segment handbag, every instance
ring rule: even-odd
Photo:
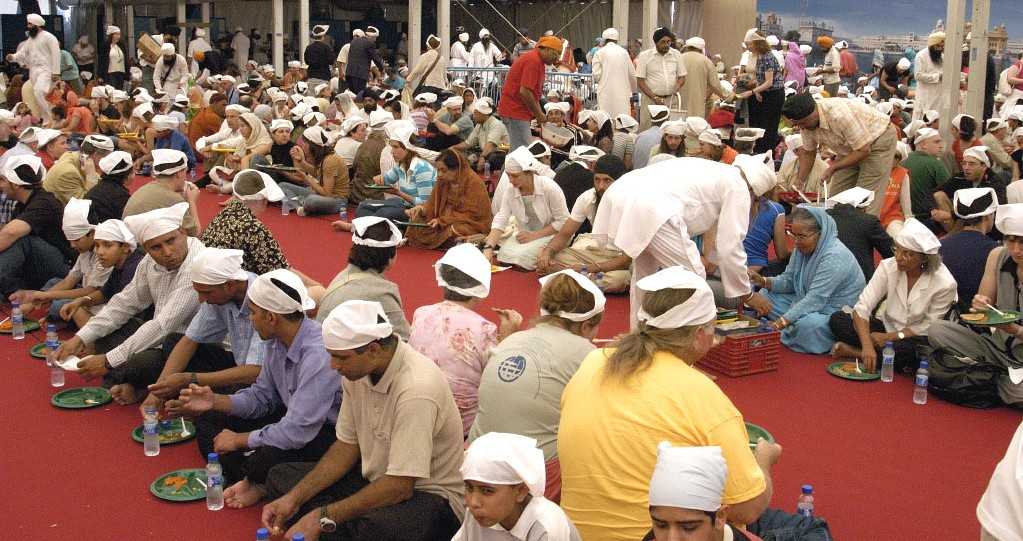
[[[411,107],[413,98],[418,92],[427,78],[432,72],[440,58],[440,52],[438,49],[436,57],[422,77],[414,90],[410,90],[409,86],[406,84],[402,91],[401,100],[403,102]]]

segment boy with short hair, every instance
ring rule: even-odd
[[[104,303],[125,288],[132,280],[138,265],[146,253],[138,249],[135,237],[121,220],[111,219],[103,222],[97,226],[93,234],[94,252],[99,265],[109,270],[106,280],[99,290],[74,299],[61,307],[59,313],[61,319],[74,322],[80,328],[85,325]],[[143,313],[145,319],[150,318],[153,311],[149,310]]]

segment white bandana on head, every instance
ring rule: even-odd
[[[762,196],[768,192],[777,185],[777,177],[774,167],[774,163],[770,151],[763,154],[754,156],[743,154],[737,155],[732,164],[741,170],[754,193],[757,197]]]
[[[243,281],[248,279],[248,274],[241,268],[245,252],[241,250],[206,247],[200,251],[194,260],[191,269],[192,282],[207,285],[220,285],[230,281]]]
[[[437,282],[439,286],[450,290],[461,295],[478,298],[485,298],[489,295],[491,279],[491,264],[476,246],[468,243],[463,243],[455,246],[448,250],[440,260],[434,265]],[[448,283],[442,278],[441,265],[446,265],[456,269],[477,281],[479,285],[469,288],[458,287]]]
[[[518,173],[527,172],[538,173],[542,170],[542,165],[526,147],[518,147],[512,153],[508,154],[505,160],[505,170],[510,173]]]
[[[275,119],[271,122],[270,129],[271,132],[276,131],[282,129],[286,129],[289,133],[294,130],[294,125],[291,121],[287,119],[279,118],[280,119]]]
[[[661,132],[663,135],[684,136],[686,131],[687,126],[685,120],[677,120],[673,121],[669,121],[664,123],[661,128]]]
[[[955,215],[962,219],[971,219],[993,214],[996,210],[998,206],[998,200],[997,195],[993,188],[987,187],[983,188],[968,188],[956,190],[954,194],[953,206]]]
[[[188,167],[188,162],[187,157],[183,152],[173,149],[154,149],[150,152],[153,158],[153,172],[154,176],[170,176],[184,170]]]
[[[278,269],[265,273],[254,280],[248,289],[247,294],[249,301],[265,310],[282,315],[308,311],[315,308],[315,302],[309,297],[307,289],[298,275],[286,269]]]
[[[131,169],[133,165],[133,159],[130,153],[122,151],[114,151],[101,159],[99,165],[101,172],[109,175],[122,173]]]
[[[941,245],[934,233],[919,221],[914,218],[909,218],[894,239],[895,243],[904,248],[913,251],[929,255],[937,254]]]
[[[720,447],[675,447],[667,442],[662,442],[658,447],[658,457],[649,487],[649,505],[712,512],[720,510],[727,474],[727,465]]]
[[[592,295],[594,300],[594,305],[592,309],[584,313],[574,313],[562,311],[552,314],[541,307],[540,313],[544,316],[551,315],[577,322],[581,322],[586,321],[603,312],[606,304],[606,297],[596,284],[592,282],[589,278],[572,269],[566,269],[540,278],[541,290],[555,277],[561,275],[569,277],[581,287]]]
[[[867,207],[873,202],[875,195],[873,191],[858,186],[843,191],[829,198],[830,201],[836,204],[845,204],[850,205],[856,208],[863,208]]]
[[[128,244],[132,251],[136,250],[137,244],[136,239],[123,221],[116,219],[108,219],[97,226],[94,235],[94,239],[113,242],[118,242]]]
[[[88,216],[92,201],[88,199],[80,199],[72,197],[67,204],[64,209],[62,224],[62,230],[66,238],[70,241],[74,241],[83,237],[96,228],[96,225],[89,223]]]
[[[253,169],[241,170],[234,178],[232,187],[233,194],[241,200],[255,200],[264,199],[270,202],[274,202],[281,201],[284,197],[284,193],[274,179],[269,175],[261,171]],[[257,191],[252,191],[249,187],[255,188],[261,182],[263,187]]]
[[[996,211],[995,225],[1000,232],[1004,235],[1020,236],[1023,237],[1023,203],[1007,204],[999,205]]]
[[[393,327],[389,321],[380,303],[371,301],[359,300],[349,300],[335,307],[323,322],[322,327],[323,342],[326,349],[337,351],[350,351],[364,346],[379,339],[385,338],[393,334]]]
[[[516,434],[494,432],[490,432],[474,440],[466,450],[460,470],[464,480],[497,485],[511,485],[526,484],[532,497],[543,497],[546,483],[546,471],[543,451],[537,447],[536,439]]]
[[[9,159],[5,161],[3,174],[5,179],[12,184],[23,186],[33,186],[41,184],[46,172],[41,160],[37,155],[31,154],[15,155]]]
[[[987,152],[989,147],[983,146],[974,146],[963,151],[963,158],[972,158],[982,163],[989,168],[991,167],[991,162]]]
[[[637,317],[648,326],[660,329],[673,329],[686,326],[706,324],[715,320],[717,315],[713,293],[704,279],[681,266],[674,266],[662,270],[638,281],[637,287],[646,292],[655,292],[664,289],[694,289],[693,294],[684,302],[655,317],[640,308]]]
[[[583,145],[576,145],[570,148],[569,157],[569,161],[583,162],[587,164],[593,163],[605,154],[602,150],[596,147]]]
[[[181,228],[184,217],[190,206],[187,202],[181,202],[172,206],[153,210],[141,214],[125,217],[124,222],[138,242],[143,243]]]
[[[401,244],[403,238],[401,232],[393,222],[385,218],[374,216],[366,216],[357,218],[352,221],[352,225],[354,233],[351,240],[355,244],[379,248],[383,248],[396,247]],[[391,235],[388,240],[382,241],[364,238],[365,233],[368,228],[379,223],[386,223],[391,231]]]

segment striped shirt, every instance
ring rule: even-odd
[[[817,102],[817,110],[819,114],[819,126],[815,129],[802,129],[803,147],[807,150],[815,150],[820,146],[826,147],[842,158],[855,150],[869,146],[889,129],[890,123],[889,117],[858,100],[842,98],[825,98]]]
[[[418,157],[414,157],[411,162],[407,171],[402,169],[399,163],[383,174],[384,182],[389,185],[396,185],[400,191],[413,197],[413,205],[423,205],[429,198],[436,181],[436,170],[429,162]]]
[[[198,253],[205,246],[195,237],[188,237],[188,254],[178,270],[168,270],[158,264],[147,254],[139,264],[131,283],[123,290],[109,299],[105,307],[88,322],[76,335],[87,345],[116,331],[137,313],[153,306],[155,311],[153,319],[147,321],[130,337],[106,354],[109,364],[115,367],[124,363],[135,353],[160,345],[169,333],[184,333],[199,306],[197,294],[192,286],[191,266]]]

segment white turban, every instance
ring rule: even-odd
[[[473,110],[485,115],[489,115],[493,113],[493,105],[490,99],[485,97],[475,100],[471,106]]]
[[[603,312],[606,304],[606,297],[596,284],[595,284],[587,277],[572,269],[566,269],[540,278],[541,289],[546,286],[548,282],[557,276],[564,275],[570,278],[574,281],[581,287],[592,295],[594,299],[594,305],[592,309],[584,313],[574,313],[562,311],[552,314],[541,307],[540,313],[544,316],[552,315],[576,322],[581,322],[586,321]]]
[[[290,132],[294,129],[294,125],[290,120],[284,119],[274,119],[270,125],[270,132],[276,131],[280,129],[286,129]]]
[[[106,27],[106,32],[105,32],[108,36],[115,33],[121,33],[121,29],[118,26],[110,25]]]
[[[330,142],[329,138],[325,131],[319,126],[313,126],[303,131],[302,136],[309,142],[319,146],[327,146]]]
[[[170,176],[188,168],[188,162],[187,157],[183,152],[173,149],[153,149],[151,152],[153,159],[153,172],[154,176]]]
[[[278,269],[265,273],[254,280],[248,289],[247,294],[249,301],[263,309],[274,313],[283,315],[312,310],[315,306],[315,302],[309,297],[307,289],[299,276],[287,269]]]
[[[171,130],[177,129],[178,125],[178,121],[176,118],[166,115],[155,115],[151,122],[153,128],[158,131]]]
[[[326,35],[329,29],[329,25],[317,25],[312,28],[312,35],[318,37]]]
[[[242,200],[257,200],[264,199],[270,202],[277,202],[284,199],[285,194],[273,178],[268,174],[255,169],[247,169],[239,172],[235,175],[232,185],[232,191],[234,196]],[[249,191],[245,188],[250,184],[249,177],[254,176],[259,178],[263,186],[260,190],[253,193],[244,194],[239,191]]]
[[[357,126],[367,124],[366,118],[358,115],[351,115],[343,120],[340,130],[342,135],[346,136],[350,134]]]
[[[171,55],[175,54],[176,50],[173,44],[169,43],[164,43],[161,47],[161,55]]]
[[[453,96],[448,98],[442,102],[442,106],[448,109],[459,108],[463,106],[464,102],[463,98],[459,96]]]
[[[46,173],[46,171],[39,157],[32,154],[16,155],[5,161],[3,174],[5,179],[13,184],[23,186],[35,186],[40,185]]]
[[[619,32],[614,28],[607,28],[602,33],[602,38],[605,40],[610,40],[619,41]]]
[[[662,125],[661,130],[662,134],[667,135],[684,136],[686,131],[687,125],[684,120],[677,120],[666,122]]]
[[[900,71],[905,71],[909,70],[913,63],[907,58],[903,57],[897,63],[897,69],[902,70]]]
[[[27,22],[37,26],[41,27],[45,26],[45,21],[41,15],[33,13],[27,16]]]
[[[704,279],[681,266],[672,266],[639,280],[636,284],[638,288],[646,292],[654,292],[664,289],[693,289],[694,293],[684,302],[655,317],[650,315],[641,307],[636,317],[651,327],[662,329],[672,329],[688,326],[705,324],[716,320],[717,314],[713,293]]]
[[[736,128],[734,138],[737,141],[753,142],[758,140],[765,135],[765,130],[762,128]]]
[[[491,35],[489,30],[485,28],[483,28],[478,32],[478,36],[481,40],[482,39]]]
[[[288,68],[292,68],[296,69],[301,67],[301,62],[297,60],[293,60],[288,62],[287,65]]]
[[[922,127],[916,130],[916,134],[914,140],[914,145],[918,145],[922,142],[933,137],[940,137],[940,132],[932,128]]]
[[[754,156],[743,154],[738,155],[733,162],[733,165],[739,168],[744,174],[755,195],[759,197],[765,194],[777,185],[777,177],[774,168],[774,163],[770,151],[763,154]]]
[[[381,304],[373,301],[359,300],[349,300],[339,305],[332,310],[323,322],[322,327],[323,342],[326,349],[337,351],[350,351],[364,346],[379,339],[385,338],[393,334],[393,327],[389,321]]]
[[[630,115],[626,114],[621,114],[616,116],[614,120],[617,125],[618,129],[623,129],[631,133],[635,132],[638,126],[638,122]]]
[[[72,197],[64,208],[62,224],[62,230],[65,236],[69,241],[73,241],[83,237],[96,228],[96,225],[89,223],[89,212],[92,202],[90,199],[80,199]]]
[[[372,26],[368,26],[365,30],[365,36],[368,37],[375,37],[379,36],[379,31],[376,27]]]
[[[187,202],[181,202],[171,206],[157,209],[136,215],[125,217],[124,222],[138,242],[143,243],[181,228],[184,217],[190,206]]]
[[[369,125],[371,128],[378,129],[384,127],[389,122],[394,120],[393,114],[389,111],[379,109],[371,112],[369,116]]]
[[[685,41],[685,46],[688,47],[701,50],[701,51],[705,50],[706,44],[704,38],[698,37],[691,37]]]
[[[996,211],[995,225],[1000,232],[1004,235],[1023,236],[1023,203],[1007,204],[999,205]]]
[[[437,102],[437,95],[433,93],[429,92],[419,93],[415,98],[415,102],[423,104],[431,104]]]
[[[526,147],[518,147],[512,153],[508,154],[505,160],[505,170],[510,173],[516,173],[527,172],[538,173],[542,170],[542,165],[532,154]]]
[[[94,239],[113,242],[127,243],[132,251],[136,250],[137,244],[136,239],[123,221],[116,219],[108,219],[97,226],[95,230]]]
[[[553,110],[556,110],[566,114],[570,111],[571,107],[567,102],[547,102],[544,106],[545,112],[549,113]]]
[[[302,121],[304,125],[308,127],[312,127],[317,126],[322,123],[326,120],[326,116],[322,113],[314,111],[308,113],[303,116]]]
[[[995,212],[998,206],[998,200],[997,195],[993,188],[987,187],[982,188],[967,188],[956,190],[954,194],[953,203],[954,214],[961,219],[970,219],[977,218],[991,214]]]
[[[806,56],[810,55],[812,51],[812,47],[809,45],[804,44],[799,46],[800,53],[804,56]]]
[[[58,130],[46,128],[38,128],[36,132],[37,142],[39,147],[42,148],[62,135],[62,133]]]
[[[590,163],[594,162],[605,154],[602,150],[596,147],[583,145],[576,145],[571,148],[569,154],[569,160],[573,161]]]
[[[434,266],[438,285],[461,295],[479,298],[485,298],[489,295],[491,279],[491,264],[477,247],[469,243],[463,243],[450,248]],[[458,270],[477,281],[479,285],[469,288],[457,287],[445,281],[442,276],[441,265],[447,265]]]
[[[543,451],[537,447],[536,439],[516,434],[492,432],[483,435],[472,442],[465,453],[460,470],[464,481],[474,481],[496,485],[511,485],[526,484],[532,497],[543,497],[546,483],[546,470]]]
[[[917,252],[930,255],[938,254],[939,249],[941,245],[934,233],[920,222],[914,218],[909,218],[894,239],[895,243],[906,249]]]
[[[720,447],[673,447],[667,442],[662,442],[658,447],[658,457],[650,483],[648,500],[650,506],[667,507],[713,512],[720,510],[727,474],[727,464]]]
[[[143,118],[146,113],[153,114],[154,112],[152,103],[147,101],[140,104],[133,109],[131,116],[138,118]]]
[[[83,143],[88,143],[95,148],[98,149],[110,152],[115,148],[112,140],[107,136],[96,134],[89,134],[83,139]]]
[[[124,151],[114,151],[102,158],[99,163],[99,167],[102,173],[107,174],[117,174],[127,171],[133,167],[133,159],[131,155]]]
[[[991,167],[991,163],[987,153],[989,147],[983,146],[974,146],[963,151],[963,158],[973,158],[981,162],[987,167]]]
[[[192,282],[207,285],[220,285],[230,281],[244,281],[248,279],[248,273],[242,269],[244,254],[242,250],[205,247],[199,253],[193,261],[191,268],[191,276]]]
[[[873,202],[875,195],[873,191],[857,186],[843,191],[829,198],[830,201],[836,204],[845,204],[850,205],[856,208],[863,208],[867,207]]]
[[[648,111],[650,118],[652,122],[657,122],[665,120],[669,117],[669,110],[668,106],[651,104],[652,105],[648,105]]]
[[[394,223],[385,218],[374,216],[366,216],[357,218],[352,221],[353,232],[352,241],[355,244],[379,248],[397,247],[403,240],[401,232]],[[391,231],[391,235],[389,239],[382,241],[364,238],[367,229],[379,223],[386,223]]]
[[[701,142],[713,145],[719,147],[723,146],[723,142],[721,138],[719,130],[715,129],[709,129],[699,134],[698,139]]]

